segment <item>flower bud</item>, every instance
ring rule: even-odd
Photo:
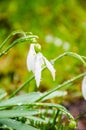
[[[69,124],[69,128],[72,130],[76,128],[76,122],[73,120],[71,120]]]
[[[36,38],[32,38],[31,41],[33,43],[37,43],[37,39]]]
[[[36,52],[36,53],[41,51],[41,45],[39,44],[35,44],[34,48]]]

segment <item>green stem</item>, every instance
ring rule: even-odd
[[[61,111],[69,117],[69,119],[74,120],[73,116],[71,115],[65,107],[59,104],[49,103],[39,103],[35,102],[28,105],[35,106],[40,106],[49,107],[56,108]]]
[[[34,75],[33,75],[25,82],[23,83],[25,84],[23,84],[14,91],[10,96],[10,98],[14,96],[25,87],[28,83],[34,79]],[[44,70],[46,67],[43,68],[43,69]]]
[[[24,42],[29,40],[33,38],[37,38],[37,36],[33,35],[29,36],[25,36],[20,38],[16,40],[5,49],[4,51],[0,53],[0,57],[7,53],[12,47],[21,42]]]
[[[86,66],[86,62],[82,59],[86,59],[86,57],[84,56],[80,56],[79,54],[72,52],[66,52],[64,53],[63,53],[54,59],[52,60],[51,61],[52,64],[58,60],[65,56],[71,56],[79,60]]]
[[[58,117],[58,123],[57,121],[58,129],[59,130],[61,128],[61,124],[62,114],[61,112]]]
[[[77,117],[76,117],[75,121],[77,121],[85,115],[86,115],[86,112],[85,112],[81,114]]]
[[[34,76],[30,77],[26,82],[23,83],[25,84],[23,84],[12,93],[9,98],[13,97],[14,96],[27,85],[30,81],[34,79]]]
[[[86,57],[84,56],[81,57],[86,60]]]
[[[86,72],[83,73],[67,81],[62,84],[61,84],[54,88],[50,90],[42,96],[37,100],[36,101],[36,102],[40,101],[45,97],[59,89],[60,89],[69,84],[80,78],[84,76],[86,76]]]
[[[3,47],[11,37],[15,36],[13,35],[21,34],[25,35],[25,32],[21,31],[15,31],[13,32],[4,40],[0,46],[0,49],[3,48]]]
[[[54,114],[52,126],[51,128],[55,127],[57,117],[59,116],[60,110],[56,110],[55,114]]]

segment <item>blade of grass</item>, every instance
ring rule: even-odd
[[[34,76],[30,77],[26,82],[23,83],[25,84],[23,84],[19,87],[11,94],[9,98],[12,98],[14,96],[21,90],[28,84],[30,84],[28,83],[34,79]]]
[[[64,57],[65,56],[71,56],[79,60],[86,66],[86,62],[83,60],[86,59],[86,57],[84,56],[80,56],[79,54],[72,52],[66,52],[64,53],[63,53],[55,58],[56,59],[51,60],[51,63],[54,64],[54,62],[55,62],[60,59]]]
[[[26,35],[24,31],[13,31],[2,43],[0,46],[0,49],[4,48],[3,47],[8,41],[10,39],[14,36],[18,34]]]
[[[24,36],[22,37],[17,39],[10,44],[4,51],[0,53],[0,57],[6,54],[7,54],[8,51],[17,44],[23,42],[31,40],[33,38],[37,38],[37,36],[35,35],[26,35],[28,36]]]
[[[3,124],[8,125],[6,126],[11,127],[16,130],[38,130],[38,129],[31,126],[18,121],[12,119],[6,118],[4,119],[0,119],[0,123]]]
[[[53,92],[54,92],[59,89],[60,89],[69,84],[80,78],[84,76],[86,76],[86,72],[85,72],[81,74],[80,74],[77,76],[76,76],[73,78],[69,80],[68,80],[62,84],[61,84],[54,88],[50,90],[43,95],[38,99],[37,100],[36,102],[41,101],[47,96]]]

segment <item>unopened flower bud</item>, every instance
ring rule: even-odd
[[[73,120],[71,120],[69,124],[69,128],[72,130],[76,128],[76,122]]]
[[[36,52],[36,53],[41,51],[41,45],[39,44],[35,44],[34,48]]]
[[[31,41],[33,43],[37,43],[37,39],[36,38],[32,38]]]

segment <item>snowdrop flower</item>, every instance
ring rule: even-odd
[[[42,47],[38,44],[32,44],[31,43],[30,48],[27,58],[27,66],[28,70],[33,72],[34,74],[37,86],[39,87],[41,79],[41,72],[45,64],[47,68],[48,68],[52,75],[54,81],[55,79],[55,70],[51,63],[45,58],[47,57],[44,57],[42,53],[39,51],[41,48]]]
[[[82,84],[82,93],[85,100],[86,100],[86,75],[83,79]]]

